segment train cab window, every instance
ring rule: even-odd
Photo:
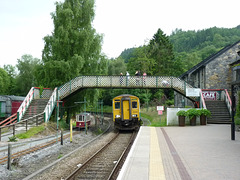
[[[137,108],[137,103],[138,102],[134,101],[132,103],[132,108]]]
[[[120,102],[115,102],[115,109],[120,109]]]

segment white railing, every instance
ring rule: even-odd
[[[200,92],[200,104],[201,102],[200,107],[202,107],[203,109],[207,109],[206,106],[205,100],[203,96],[202,89]]]
[[[55,88],[50,98],[46,107],[44,111],[44,121],[47,122],[48,122],[53,111],[56,104],[58,98],[57,97],[57,89],[59,88]]]
[[[22,103],[17,112],[17,121],[19,122],[23,116],[27,109],[34,97],[34,91],[35,89],[36,88],[32,87]]]
[[[222,90],[221,96],[221,100],[225,101],[229,111],[230,115],[232,114],[232,102],[228,92],[226,88],[225,90]]]

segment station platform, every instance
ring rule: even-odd
[[[214,125],[201,126],[169,127],[149,127],[143,126],[141,127],[133,145],[117,179],[120,180],[158,180],[156,179],[165,180],[214,180],[212,179],[221,180],[240,180],[240,173],[239,169],[240,165],[240,132],[235,132],[235,140],[231,140],[231,125]]]

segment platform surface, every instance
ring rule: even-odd
[[[142,126],[118,177],[118,180],[155,180],[159,179],[164,180],[186,180],[190,179],[197,180],[240,180],[240,132],[235,132],[235,141],[231,140],[231,125],[207,125],[205,126],[165,127],[150,127]]]

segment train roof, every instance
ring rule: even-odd
[[[5,101],[10,99],[12,101],[22,101],[26,98],[22,96],[7,95],[0,95],[0,101]]]
[[[137,96],[129,94],[121,94],[123,95],[119,95],[115,97],[128,96],[132,96],[137,97]]]

